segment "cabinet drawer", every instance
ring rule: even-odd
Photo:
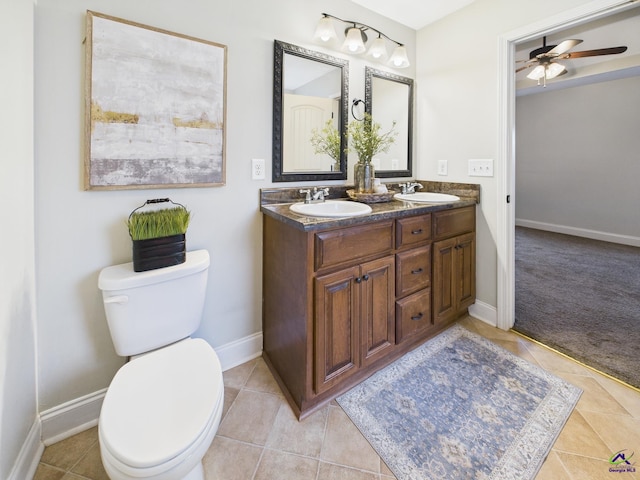
[[[431,245],[417,248],[396,255],[396,297],[403,297],[409,294],[429,286],[431,274]]]
[[[431,238],[431,214],[427,214],[414,217],[404,218],[396,220],[396,248],[400,249],[404,247],[415,245],[426,241]]]
[[[396,302],[396,342],[401,343],[407,339],[427,330],[431,327],[431,294],[430,287],[422,290]]]
[[[384,222],[320,232],[315,235],[315,269],[317,270],[328,267],[355,262],[362,258],[385,254],[393,249],[393,219]]]
[[[465,233],[470,232],[475,230],[475,206],[438,212],[434,214],[433,222],[434,240],[438,240]]]

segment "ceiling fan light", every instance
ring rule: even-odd
[[[384,59],[387,55],[386,47],[384,39],[380,36],[374,40],[368,52],[368,56],[369,55],[376,59]]]
[[[327,16],[323,16],[318,23],[314,36],[314,39],[324,41],[322,42],[327,42],[331,40],[336,40],[337,36],[333,23],[330,17]]]
[[[532,80],[538,80],[544,77],[545,75],[545,67],[542,65],[537,65],[526,77]]]
[[[410,63],[408,59],[406,48],[404,45],[398,45],[394,50],[390,59],[389,63],[392,67],[399,68],[405,68],[410,66]]]
[[[348,29],[346,37],[342,47],[342,49],[350,53],[355,54],[363,53],[366,50],[363,39],[363,32],[358,28],[354,26]]]
[[[566,68],[562,65],[557,63],[550,63],[547,68],[546,71],[546,78],[548,79],[552,79],[558,76],[564,72]]]

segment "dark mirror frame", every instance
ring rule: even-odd
[[[309,181],[344,180],[347,178],[347,156],[345,151],[347,147],[346,130],[348,119],[348,60],[340,59],[318,52],[277,40],[274,41],[274,72],[273,97],[272,177],[272,182]],[[284,171],[283,158],[283,90],[284,54],[292,55],[335,66],[341,69],[341,96],[339,120],[339,129],[341,133],[341,147],[340,170],[336,172],[297,173]]]
[[[368,113],[372,115],[372,120],[375,121],[375,113],[372,108],[373,98],[373,93],[372,89],[374,76],[375,77],[408,85],[408,126],[407,151],[407,169],[391,170],[376,170],[375,175],[381,178],[404,177],[412,177],[413,129],[413,90],[414,80],[410,78],[379,70],[369,67],[365,67],[365,108]]]

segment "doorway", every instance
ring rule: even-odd
[[[574,26],[580,25],[636,6],[627,1],[615,0],[602,0],[568,11],[561,15],[555,16],[547,21],[530,25],[504,35],[499,38],[499,98],[498,127],[499,133],[498,151],[496,159],[498,175],[497,182],[498,213],[497,224],[498,229],[497,246],[498,265],[497,270],[497,314],[496,323],[499,328],[507,330],[513,326],[515,318],[515,210],[514,206],[515,192],[515,71],[515,45],[524,42]]]

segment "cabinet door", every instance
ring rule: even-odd
[[[358,266],[328,275],[316,278],[314,286],[315,294],[315,314],[314,341],[315,345],[314,360],[314,385],[316,393],[320,393],[330,388],[336,383],[357,371],[359,361],[358,354],[359,337],[358,330],[360,311],[360,284],[356,282],[360,277],[360,270]]]
[[[361,359],[363,367],[368,365],[385,355],[395,344],[395,314],[394,302],[395,298],[394,263],[394,256],[389,256],[362,265],[359,283],[361,288]]]
[[[433,243],[433,275],[432,279],[433,289],[433,306],[434,316],[433,320],[436,325],[449,321],[456,316],[457,312],[456,304],[455,281],[457,276],[455,266],[456,238],[445,240]]]
[[[457,244],[455,250],[457,276],[456,295],[457,310],[459,312],[469,307],[475,300],[475,235],[472,233],[457,237]]]

